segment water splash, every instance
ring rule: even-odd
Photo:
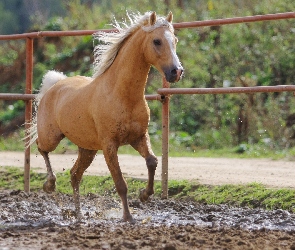
[[[149,202],[143,204],[134,199],[130,203],[131,212],[139,225],[146,226],[153,226],[192,225],[211,228],[236,228],[248,230],[260,230],[265,229],[270,230],[295,231],[295,215],[284,210],[280,210],[268,211],[260,209],[239,208],[222,205],[203,205],[188,201],[161,200],[155,198]],[[0,193],[0,231],[15,228],[32,227],[36,228],[53,226],[66,227],[78,224],[75,212],[73,200],[71,195],[59,194],[48,195],[40,191],[36,193],[27,194],[23,192],[4,192]],[[120,202],[110,197],[104,197],[91,194],[81,198],[81,209],[84,217],[80,223],[91,225],[99,225],[103,224],[114,225],[121,223],[122,211]]]

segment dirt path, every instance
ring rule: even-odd
[[[220,184],[244,184],[253,182],[257,182],[271,187],[290,188],[295,188],[295,162],[282,160],[276,161],[268,159],[239,159],[217,158],[200,158],[178,157],[171,157],[169,160],[169,179],[177,179],[196,180],[203,184],[219,185]],[[147,171],[144,159],[139,156],[125,155],[119,155],[119,159],[122,171],[125,176],[147,179]],[[52,166],[57,173],[71,168],[76,159],[77,155],[65,154],[64,155],[52,154],[51,157]],[[0,152],[0,166],[12,166],[23,167],[24,163],[24,154],[21,152]],[[86,173],[89,175],[108,175],[109,173],[103,155],[98,154]],[[31,166],[35,171],[42,172],[46,171],[42,157],[39,155],[31,154]],[[161,180],[161,159],[159,156],[159,166],[156,172],[156,179]]]

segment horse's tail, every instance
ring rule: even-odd
[[[24,139],[25,141],[26,139],[26,147],[30,146],[36,141],[38,137],[37,130],[37,112],[40,101],[46,92],[56,83],[61,80],[65,79],[66,77],[64,74],[56,71],[48,71],[43,77],[41,87],[33,102],[34,108],[35,110],[32,117],[32,121],[29,123],[29,127],[26,131],[26,135]]]

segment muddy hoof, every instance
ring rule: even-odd
[[[131,224],[135,224],[136,222],[136,220],[134,220],[131,214],[130,215],[124,216],[123,215],[122,221],[125,222],[129,222]]]
[[[148,200],[149,196],[146,191],[147,190],[143,189],[140,191],[139,198],[141,202],[146,202]]]
[[[43,185],[43,189],[46,193],[50,193],[54,192],[56,187],[55,183],[55,179],[54,181],[51,181],[47,180]]]
[[[76,221],[77,223],[81,223],[84,218],[83,214],[80,212],[76,212],[76,216],[74,217],[76,217]]]

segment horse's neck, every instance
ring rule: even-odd
[[[110,67],[105,73],[106,73],[109,79],[106,83],[114,91],[113,93],[119,98],[126,100],[135,102],[143,99],[145,87],[150,66],[145,60],[142,51],[143,36],[141,35],[137,37],[131,37],[124,43],[112,65]],[[132,35],[135,36],[136,34]]]

